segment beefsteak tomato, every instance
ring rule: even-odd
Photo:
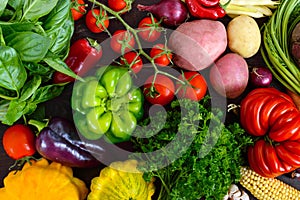
[[[240,107],[240,122],[244,129],[251,135],[260,137],[263,136],[267,140],[260,139],[253,144],[255,145],[248,148],[248,160],[251,168],[259,174],[266,177],[276,177],[300,167],[300,152],[299,154],[300,146],[300,112],[296,107],[291,98],[286,94],[274,88],[258,88],[251,91],[242,101]]]

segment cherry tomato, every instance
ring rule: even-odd
[[[135,52],[131,51],[132,52],[129,52],[125,54],[124,55],[120,62],[121,62],[122,65],[126,65],[129,66],[134,73],[139,73],[137,72],[141,71],[143,64],[141,57]]]
[[[175,89],[175,87],[173,81],[168,77],[164,75],[158,74],[155,80],[152,79],[154,79],[154,75],[151,76],[145,81],[144,88],[143,92],[146,99],[148,101],[152,104],[155,104],[166,105],[172,101],[174,97]],[[152,83],[154,80],[154,84],[152,88]]]
[[[138,25],[139,31],[138,33],[140,37],[144,40],[148,42],[152,42],[157,40],[160,36],[162,34],[158,31],[158,27],[160,27],[160,24],[156,23],[159,21],[156,18],[152,17],[145,17],[140,21]]]
[[[78,20],[84,16],[85,13],[86,15],[86,9],[84,8],[88,5],[86,4],[85,4],[84,0],[72,0],[71,9],[72,16],[74,20],[74,21]]]
[[[128,3],[131,3],[127,0],[108,0],[108,6],[113,10],[117,12],[118,12],[124,9],[129,6]]]
[[[20,159],[26,156],[31,156],[36,152],[35,143],[35,136],[33,132],[28,126],[21,124],[17,124],[8,128],[4,133],[2,141],[4,149],[8,156],[16,160]]]
[[[153,46],[150,52],[151,59],[152,58],[153,58],[155,63],[160,66],[164,67],[169,65],[172,58],[172,54],[170,50],[163,44],[157,44]]]
[[[109,21],[107,13],[103,10],[100,10],[95,8],[90,10],[89,10],[86,16],[86,20],[85,20],[87,28],[92,32],[95,33],[99,33],[105,30],[109,25]]]
[[[110,44],[111,48],[117,53],[123,53],[121,54],[128,52],[132,50],[135,44],[135,42],[134,38],[132,34],[125,30],[118,30],[116,31],[115,31],[111,39]]]
[[[203,76],[199,73],[195,71],[187,71],[178,77],[179,79],[184,81],[186,83],[184,84],[177,82],[176,85],[177,97],[180,98],[187,98],[192,100],[197,101],[201,100],[205,95],[207,91],[207,84]]]

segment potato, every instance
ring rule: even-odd
[[[236,17],[229,22],[227,28],[228,46],[232,52],[238,53],[240,55],[245,58],[247,58],[251,57],[257,53],[260,47],[261,43],[261,35],[258,24],[257,23],[252,17],[244,15],[239,15],[241,16]]]
[[[215,65],[211,67],[209,75],[210,81],[213,88],[221,95],[231,99],[235,98],[242,94],[246,88],[248,83],[249,75],[248,67],[247,63],[245,59],[239,55],[235,53],[228,53],[216,61]]]
[[[204,69],[208,67],[226,50],[227,44],[227,35],[225,26],[219,21],[202,19],[183,23],[171,34],[168,45],[173,51],[175,55],[173,59],[174,63],[178,66],[184,69],[192,71],[196,71]]]

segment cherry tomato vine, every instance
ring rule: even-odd
[[[161,70],[159,68],[155,62],[155,59],[153,58],[144,51],[140,40],[139,35],[140,30],[137,30],[132,27],[123,19],[121,15],[124,13],[124,10],[117,11],[117,12],[112,9],[108,6],[95,0],[89,0],[93,5],[94,6],[98,6],[100,7],[119,21],[125,28],[128,32],[130,32],[135,40],[137,47],[138,51],[138,55],[141,55],[145,57],[151,64],[154,70],[153,80],[152,85],[152,87],[154,87],[154,83],[157,78],[157,75],[160,74],[164,75],[184,85],[188,84],[186,81],[182,80],[171,74]],[[131,8],[131,5],[125,8],[127,12],[128,10],[129,12],[128,7]],[[167,49],[165,53],[171,53]],[[166,38],[166,34],[164,34],[165,39]],[[110,31],[106,30],[104,31],[108,32]],[[161,52],[161,56],[163,53],[165,52]],[[133,2],[129,2],[129,4],[131,3]]]

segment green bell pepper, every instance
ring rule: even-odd
[[[106,67],[102,67],[97,71],[95,76],[86,77],[84,82],[80,82],[78,81],[74,84],[72,96],[71,105],[74,112],[74,122],[79,132],[86,138],[91,140],[95,140],[104,136],[104,139],[112,143],[117,143],[129,140],[132,133],[135,129],[138,121],[143,117],[143,107],[144,99],[141,89],[133,85],[133,81],[127,68],[116,66],[108,66]]]

